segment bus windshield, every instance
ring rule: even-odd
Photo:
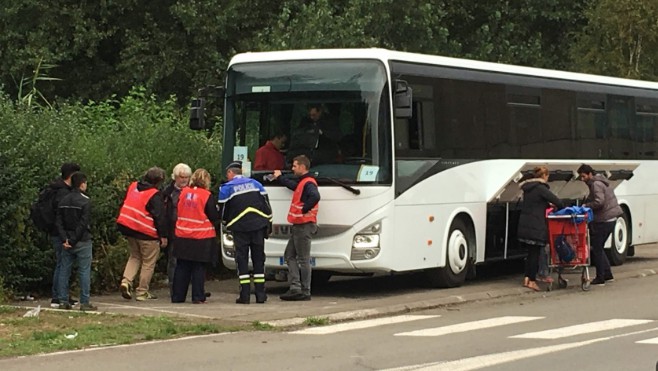
[[[295,61],[234,64],[228,71],[224,139],[224,163],[234,160],[249,160],[252,166],[251,176],[262,182],[274,170],[289,170],[294,157],[305,154],[311,161],[311,173],[315,174],[320,184],[333,185],[332,179],[348,184],[391,184],[391,134],[386,71],[381,63],[370,60],[317,60],[313,61]]]

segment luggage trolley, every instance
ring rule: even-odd
[[[588,214],[570,215],[557,215],[549,214],[547,217],[549,236],[550,254],[549,259],[549,269],[557,271],[558,275],[558,284],[560,288],[566,288],[569,282],[561,276],[565,269],[576,270],[581,268],[581,287],[584,292],[590,290],[590,278],[588,268],[590,264],[590,247],[588,230],[587,226],[588,218]],[[558,253],[556,244],[560,243],[560,239],[565,240],[573,253],[572,259],[566,261],[562,259]],[[549,284],[548,290],[552,290],[552,284]]]

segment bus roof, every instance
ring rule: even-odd
[[[272,61],[281,61],[331,59],[368,59],[379,60],[385,63],[389,61],[397,61],[449,67],[502,73],[574,81],[647,89],[658,90],[658,82],[653,82],[579,73],[545,69],[456,58],[395,51],[377,48],[363,49],[325,49],[293,50],[266,52],[254,52],[238,54],[232,58],[230,64]]]

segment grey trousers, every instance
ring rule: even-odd
[[[312,235],[318,231],[316,223],[294,224],[291,229],[292,235],[287,244],[284,254],[284,258],[288,267],[288,282],[290,286],[290,291],[300,291],[306,295],[310,295],[311,281],[311,274],[312,270],[310,262],[311,254],[310,256]]]

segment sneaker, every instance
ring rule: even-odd
[[[95,306],[89,303],[84,303],[80,305],[80,310],[83,311],[94,311],[98,310],[97,306]]]
[[[122,282],[120,286],[121,296],[125,299],[130,300],[132,299],[131,286],[129,283],[125,282]]]
[[[611,274],[604,276],[604,280],[607,282],[614,282],[615,280],[614,276]]]
[[[67,310],[71,310],[72,309],[72,305],[70,303],[66,302],[59,304],[59,309]]]
[[[69,300],[69,304],[72,306],[74,306],[78,304],[79,302],[77,300],[73,299],[70,298]]]
[[[596,278],[590,282],[591,285],[604,286],[605,286],[605,280],[601,278]]]
[[[57,299],[52,299],[50,305],[51,308],[60,308],[60,301]]]
[[[145,293],[140,295],[135,296],[137,301],[141,301],[152,300],[157,299],[157,296],[148,292]]]

